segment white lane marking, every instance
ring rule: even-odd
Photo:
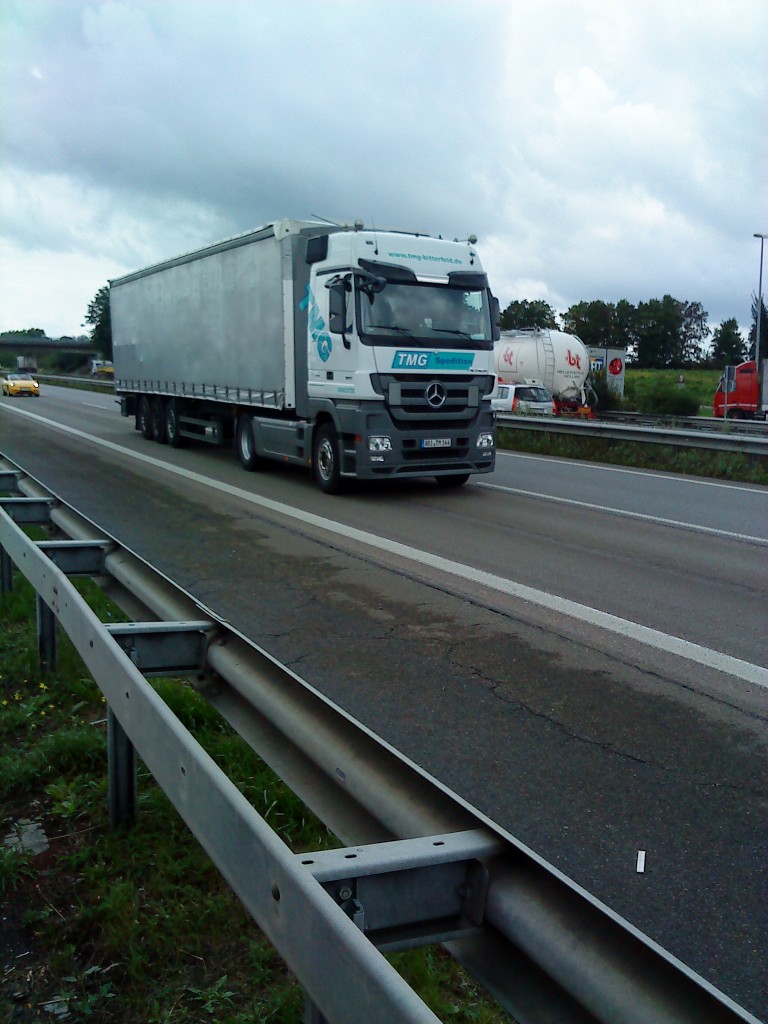
[[[13,413],[31,418],[55,429],[182,478],[323,530],[333,535],[352,540],[487,588],[649,646],[768,689],[768,669],[583,604],[523,585],[488,572],[401,544],[258,495],[128,449],[78,430],[19,409],[14,409]]]
[[[681,474],[675,474],[595,463],[579,460],[580,468],[597,472],[625,474],[648,477],[652,476],[657,479],[666,481],[681,482]],[[710,480],[701,478],[684,477],[684,482],[690,486],[712,487],[754,493],[761,493],[757,485],[752,486],[715,480]],[[553,456],[541,456],[533,454],[497,450],[497,459],[501,458],[520,459],[573,467],[574,460],[561,459]]]
[[[768,546],[768,538],[763,538],[675,520],[608,506],[604,506],[565,497],[530,491],[519,488],[485,482],[477,481],[478,486],[533,498],[587,509],[624,517],[632,518],[707,534]]]

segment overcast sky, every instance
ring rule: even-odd
[[[748,329],[751,297],[758,289],[760,243],[752,234],[768,231],[768,6],[765,0],[166,0],[4,0],[0,15],[1,111],[0,331],[41,326],[50,336],[79,335],[89,301],[110,278],[281,218],[325,218],[465,238],[472,232],[502,308],[514,299],[544,299],[561,312],[579,300],[640,301],[665,295],[703,303],[712,327],[732,316]]]

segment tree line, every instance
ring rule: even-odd
[[[745,340],[734,317],[719,324],[710,337],[707,313],[700,302],[680,301],[669,294],[660,299],[650,299],[636,305],[626,300],[613,303],[597,300],[578,302],[559,316],[550,304],[542,300],[514,300],[500,313],[501,330],[526,329],[559,329],[575,334],[588,346],[624,349],[633,365],[642,368],[680,368],[701,365],[720,367],[754,358],[758,301],[753,294],[751,330]],[[763,301],[761,323],[761,353],[768,351],[764,346],[768,339],[768,314]]]
[[[756,295],[752,296],[752,322],[748,338],[744,338],[734,317],[719,324],[709,338],[708,314],[699,302],[680,301],[666,294],[662,299],[652,299],[635,305],[626,300],[613,303],[597,300],[578,302],[559,316],[551,305],[543,300],[514,300],[500,313],[501,330],[530,329],[560,329],[578,336],[587,346],[624,349],[630,362],[640,368],[680,368],[703,365],[720,368],[754,358],[758,302]],[[109,288],[105,285],[97,291],[87,310],[84,321],[91,325],[91,342],[103,358],[112,359],[112,344]],[[768,311],[763,300],[761,320],[761,355],[768,355]],[[14,333],[44,335],[40,327]]]

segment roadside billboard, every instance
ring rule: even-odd
[[[593,374],[605,372],[608,390],[623,398],[624,390],[626,351],[622,349],[606,348],[589,346],[590,369]]]

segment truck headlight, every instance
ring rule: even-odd
[[[370,453],[392,452],[392,444],[389,436],[370,436],[368,440],[368,449]]]
[[[489,432],[485,432],[478,435],[476,447],[480,449],[492,449],[494,446],[494,434]]]

